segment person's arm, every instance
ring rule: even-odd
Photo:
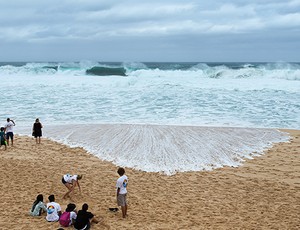
[[[12,120],[10,120],[13,124],[15,127],[15,122]]]

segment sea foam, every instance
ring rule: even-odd
[[[51,139],[68,145],[72,147],[82,147],[89,152],[103,160],[107,160],[119,166],[128,167],[148,172],[161,172],[169,175],[177,172],[210,170],[226,166],[236,167],[242,164],[245,159],[261,155],[263,151],[271,147],[273,143],[289,141],[289,137],[287,134],[274,129],[240,128],[233,128],[186,126],[151,125],[137,124],[109,124],[95,125],[88,124],[84,125],[64,125],[47,127],[45,131],[45,136]]]

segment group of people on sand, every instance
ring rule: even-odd
[[[30,213],[33,216],[41,216],[44,211],[46,214],[46,220],[49,222],[57,222],[63,227],[67,227],[72,225],[76,229],[85,230],[90,229],[92,223],[98,223],[99,219],[96,218],[94,214],[88,211],[89,207],[87,203],[82,204],[82,209],[77,212],[76,209],[76,204],[72,203],[68,203],[66,210],[62,213],[60,204],[56,203],[54,195],[50,195],[48,198],[49,201],[46,205],[43,201],[43,195],[39,194],[36,199],[33,203]],[[125,169],[121,167],[116,171],[119,175],[116,184],[116,188],[117,202],[118,206],[121,206],[122,213],[122,217],[125,218],[127,217],[127,192],[128,178],[125,174]],[[62,182],[66,187],[69,190],[64,194],[63,199],[68,198],[77,186],[81,195],[81,188],[79,182],[83,176],[81,175],[77,175],[65,174],[62,178]],[[114,212],[118,210],[117,208],[110,208],[108,209]]]
[[[7,150],[7,146],[9,146],[11,140],[11,146],[13,146],[14,142],[14,135],[13,128],[16,124],[15,123],[12,119],[8,118],[7,117],[7,121],[4,126],[0,128],[0,147],[1,149],[2,145],[4,146],[5,150]],[[42,131],[43,126],[42,125],[39,120],[37,117],[33,125],[32,132],[32,136],[34,136],[36,140],[36,143],[39,144],[41,143]]]

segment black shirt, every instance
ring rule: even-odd
[[[81,229],[83,228],[89,223],[90,219],[94,217],[94,215],[90,212],[85,211],[83,210],[79,210],[77,216],[76,220],[74,224],[74,227],[77,229]]]

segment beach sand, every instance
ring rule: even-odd
[[[116,172],[117,166],[99,159],[80,148],[70,148],[66,146],[43,138],[41,144],[35,144],[35,140],[31,137],[15,136],[15,147],[9,147],[5,152],[3,146],[0,150],[0,173],[1,177],[0,190],[1,199],[0,218],[0,229],[59,229],[59,223],[48,223],[45,219],[45,214],[40,217],[32,217],[28,215],[29,210],[38,193],[42,193],[46,202],[49,195],[53,193],[64,211],[68,202],[75,202],[78,211],[83,203],[89,203],[89,210],[97,216],[103,218],[102,222],[92,226],[92,229],[300,229],[300,130],[283,130],[290,133],[293,139],[288,143],[277,143],[263,155],[251,160],[247,160],[243,166],[236,168],[228,167],[208,172],[193,172],[179,173],[169,176],[158,173],[148,173],[126,168],[126,174],[129,178],[128,197],[129,204],[128,211],[128,218],[122,219],[121,212],[113,213],[108,211],[108,207],[116,207],[115,183],[118,177]],[[83,174],[83,178],[80,182],[82,189],[81,196],[77,189],[71,199],[61,199],[67,190],[61,182],[61,178],[64,173]]]

